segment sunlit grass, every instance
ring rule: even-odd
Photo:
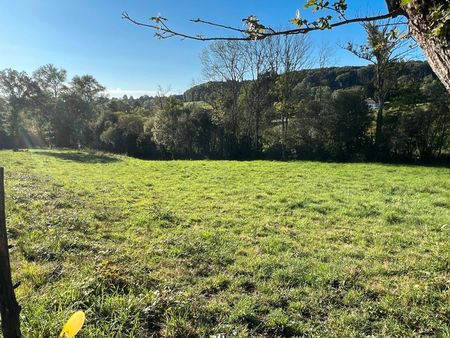
[[[87,318],[81,337],[149,336],[200,337],[223,333],[240,337],[277,336],[449,336],[450,330],[450,168],[366,164],[189,161],[142,161],[120,156],[62,151],[40,151],[14,152],[4,151],[0,153],[0,164],[6,167],[7,206],[10,241],[16,245],[12,252],[14,279],[23,282],[17,290],[22,309],[24,336],[39,337],[56,336],[67,318],[76,310],[85,310]]]

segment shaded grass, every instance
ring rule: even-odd
[[[70,313],[79,309],[86,310],[88,321],[81,337],[203,337],[223,333],[228,337],[324,336],[332,337],[389,336],[450,336],[450,170],[446,168],[360,164],[189,161],[155,162],[138,160],[119,156],[60,151],[0,152],[0,163],[7,168],[7,207],[10,239],[15,246],[12,252],[14,279],[23,281],[17,292],[23,311],[24,336],[43,337],[54,336]]]
[[[88,152],[63,151],[40,151],[35,153],[35,154],[54,157],[60,159],[68,161],[78,162],[85,163],[110,163],[120,161],[119,158],[110,156],[100,153],[94,151]]]

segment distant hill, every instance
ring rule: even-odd
[[[318,69],[307,69],[296,72],[297,80],[297,85],[301,84],[308,87],[327,86],[332,90],[347,89],[354,87],[362,87],[366,89],[368,96],[372,96],[374,90],[371,82],[374,76],[374,66],[346,66],[344,67],[334,67]],[[399,74],[399,78],[406,77],[414,81],[419,81],[428,76],[435,76],[427,62],[417,61],[411,61],[400,64]],[[218,93],[221,86],[226,86],[226,82],[216,81],[212,81],[192,87],[183,94],[184,101],[208,101],[208,97],[213,93]]]

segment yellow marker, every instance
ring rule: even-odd
[[[84,323],[85,319],[85,315],[83,311],[79,311],[75,313],[74,313],[65,324],[59,336],[59,338],[72,338],[76,336],[76,335],[81,329]]]

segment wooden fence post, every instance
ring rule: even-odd
[[[12,282],[7,234],[6,225],[5,201],[4,178],[4,168],[0,167],[0,302],[1,324],[4,338],[21,338],[20,325],[20,311],[21,309],[16,300],[13,283]]]

